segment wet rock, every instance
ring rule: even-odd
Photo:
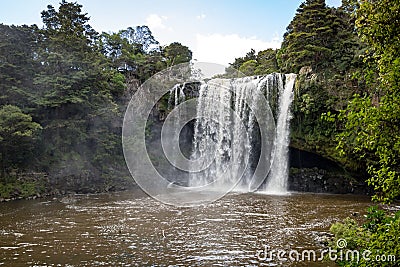
[[[325,170],[314,167],[315,168],[291,168],[290,170],[288,182],[289,188],[290,191],[307,192],[322,193],[345,194],[351,193],[352,194],[369,194],[370,190],[366,183],[357,181],[353,178],[345,174]]]
[[[326,247],[333,238],[335,236],[331,233],[327,232],[315,232],[314,234],[314,238],[316,241],[318,243]]]

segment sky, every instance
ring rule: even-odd
[[[167,45],[173,42],[179,42],[189,47],[193,53],[193,58],[199,61],[216,63],[226,65],[233,62],[235,58],[243,56],[253,48],[258,51],[270,48],[279,48],[286,28],[295,14],[298,7],[303,0],[181,0],[115,0],[111,1],[95,0],[76,0],[79,4],[83,5],[83,11],[89,15],[90,19],[89,23],[97,32],[116,32],[120,30],[141,25],[147,25],[161,45]],[[36,24],[41,28],[42,24],[40,13],[50,4],[58,8],[60,0],[0,0],[0,23],[11,25]],[[327,5],[336,7],[340,5],[341,0],[326,0]]]

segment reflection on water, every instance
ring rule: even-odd
[[[306,194],[294,194],[286,196],[272,196],[257,194],[231,194],[212,204],[203,207],[187,208],[176,208],[162,204],[138,191],[121,193],[94,195],[86,195],[50,200],[31,200],[0,203],[0,265],[9,266],[43,265],[99,266],[230,266],[334,266],[334,263],[292,263],[288,261],[264,261],[257,258],[256,253],[267,245],[272,249],[294,250],[321,249],[322,245],[316,241],[322,233],[327,231],[332,223],[356,213],[363,214],[366,207],[370,204],[368,197]]]

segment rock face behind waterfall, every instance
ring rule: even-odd
[[[347,194],[369,194],[373,192],[367,187],[366,182],[361,182],[354,178],[349,174],[344,171],[342,167],[333,161],[325,158],[317,154],[301,150],[291,147],[289,152],[290,158],[290,169],[288,183],[289,191],[324,193]]]

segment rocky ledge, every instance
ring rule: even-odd
[[[288,182],[290,191],[307,192],[321,193],[344,194],[358,194],[363,195],[372,193],[370,189],[365,182],[361,182],[345,174],[332,172],[315,167],[313,168],[291,168],[290,170]]]

